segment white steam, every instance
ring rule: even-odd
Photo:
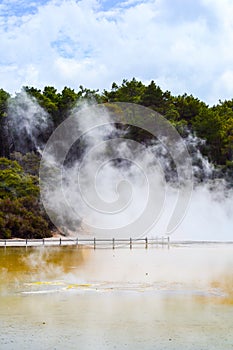
[[[53,124],[50,116],[38,103],[34,97],[28,95],[25,90],[21,90],[23,91],[19,93],[13,98],[9,99],[8,104],[8,110],[9,130],[11,134],[14,145],[15,150],[20,152],[25,153],[36,150],[40,152],[44,145],[43,134],[47,133]]]
[[[43,200],[49,210],[49,215],[59,226],[60,230],[68,234],[98,236],[99,228],[105,229],[106,234],[99,234],[101,238],[111,238],[116,236],[119,231],[122,237],[135,237],[132,231],[132,222],[139,237],[138,232],[149,237],[161,236],[165,234],[167,225],[176,204],[180,189],[177,176],[171,157],[165,147],[158,142],[151,146],[146,147],[133,140],[125,140],[116,128],[108,112],[104,108],[96,113],[87,113],[85,108],[73,111],[72,124],[84,138],[85,147],[81,158],[63,167],[62,181],[63,198],[60,191],[53,183],[60,179],[55,177],[51,181],[51,187],[49,191],[43,191]],[[226,193],[224,184],[215,182],[210,178],[214,168],[201,154],[195,145],[201,141],[191,135],[185,141],[192,150],[192,157],[194,161],[193,172],[197,179],[201,177],[202,183],[197,180],[185,218],[173,233],[172,240],[195,240],[228,241],[232,240],[233,225],[232,190]],[[51,150],[43,160],[51,173],[56,173],[56,165],[58,154],[53,150],[66,147],[64,139],[60,138],[57,148],[53,146]],[[96,227],[93,231],[89,232],[89,226]],[[76,140],[73,134],[71,145]],[[66,202],[64,206],[64,197]]]
[[[143,235],[153,237],[165,235],[168,222],[176,205],[181,184],[171,155],[161,142],[157,140],[151,146],[144,146],[135,140],[126,140],[127,130],[121,131],[115,126],[112,113],[104,108],[92,110],[86,104],[71,111],[72,119],[69,127],[61,132],[60,137],[43,159],[47,177],[51,184],[50,191],[42,191],[42,198],[49,208],[48,214],[57,225],[60,230],[67,234],[95,236],[98,232],[98,228],[106,229],[106,234],[101,236],[111,238],[117,236],[118,230],[126,237],[135,237],[136,231],[138,236]],[[224,181],[217,181],[212,179],[215,169],[201,153],[198,148],[203,141],[190,134],[184,141],[190,153],[193,163],[192,169],[195,185],[190,202],[183,221],[172,234],[172,240],[194,240],[233,241],[233,191],[225,186]],[[51,118],[35,100],[24,91],[9,100],[8,110],[9,122],[9,129],[12,134],[15,150],[25,153],[32,150],[43,151],[45,140],[52,128]],[[61,153],[69,160],[70,152],[66,153],[67,144],[72,145],[72,160],[64,165],[61,180],[57,175],[59,168],[59,159]],[[80,135],[81,142],[75,148],[76,134]],[[60,180],[62,184],[63,197],[56,185]],[[89,226],[97,228],[90,232]],[[79,156],[74,154],[79,149]],[[135,232],[131,231],[134,223]],[[67,135],[71,137],[67,143]]]

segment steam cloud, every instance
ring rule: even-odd
[[[41,176],[48,183],[43,191],[43,180],[42,185],[43,200],[49,214],[61,228],[66,227],[68,234],[87,234],[103,238],[122,237],[133,237],[137,238],[144,235],[151,237],[161,236],[165,234],[175,211],[178,207],[177,215],[179,220],[175,217],[176,228],[174,223],[176,239],[230,240],[232,221],[232,212],[229,207],[233,193],[222,193],[225,184],[217,185],[210,179],[214,169],[201,154],[197,149],[193,154],[193,167],[181,140],[167,128],[161,119],[157,122],[158,131],[156,140],[151,146],[144,146],[133,140],[125,139],[125,132],[121,133],[114,124],[115,119],[110,111],[103,107],[89,107],[85,105],[73,111],[72,118],[65,126],[61,126],[56,135],[51,138],[43,155]],[[64,167],[60,178],[59,168],[76,140],[83,137],[86,145],[83,157]],[[179,225],[188,203],[190,192],[190,169],[194,174],[196,183],[187,218]],[[47,177],[43,172],[46,166],[55,167],[57,172],[54,178],[48,181]],[[196,138],[189,136],[185,142],[193,148],[196,143],[201,141]],[[132,107],[134,115],[148,113],[138,107]],[[213,226],[209,219],[210,209],[214,209]],[[67,142],[65,133],[73,129]],[[201,185],[197,182],[197,177],[205,180]],[[201,227],[197,225],[199,219],[205,225]],[[53,185],[61,181],[62,193],[59,186]],[[221,227],[224,220],[226,230]],[[199,205],[201,212],[196,212]],[[77,228],[81,222],[81,230]],[[132,108],[127,105],[126,109]]]
[[[167,133],[166,127],[162,125],[162,132],[152,144],[145,146],[134,140],[126,139],[127,131],[117,128],[112,114],[119,114],[118,121],[125,117],[118,105],[108,108],[84,105],[74,109],[64,125],[60,125],[50,139],[44,150],[41,165],[41,184],[42,200],[51,219],[63,233],[74,235],[95,236],[112,238],[116,235],[135,237],[142,235],[153,237],[161,236],[167,233],[167,226],[179,201],[180,211],[177,215],[181,219],[174,225],[173,240],[199,240],[228,241],[232,240],[233,225],[232,190],[227,190],[224,181],[211,179],[215,169],[201,154],[197,146],[202,141],[190,134],[184,141],[191,154],[193,181],[190,177],[189,159],[184,166],[181,166],[184,149],[181,143],[174,141],[173,135]],[[40,152],[44,145],[40,135],[47,131],[52,125],[50,117],[26,92],[22,92],[9,106],[10,119],[18,141],[18,149],[25,153],[29,140]],[[190,188],[182,192],[187,179],[195,184],[188,208]],[[130,230],[135,227],[135,233]],[[62,160],[62,174],[60,164]],[[176,169],[179,162],[180,169]],[[94,226],[95,230],[89,228]]]
[[[8,100],[8,108],[9,130],[14,144],[10,146],[15,150],[24,153],[32,151],[36,151],[40,152],[44,146],[45,141],[45,135],[49,133],[53,125],[50,115],[39,105],[34,97],[28,95],[24,89],[22,92],[18,93],[15,97]]]

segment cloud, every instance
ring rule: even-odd
[[[230,83],[233,69],[233,46],[232,27],[233,5],[229,0],[220,1],[215,0],[183,1],[179,0],[111,1],[84,0],[80,1],[71,0],[9,1],[3,0],[0,6],[1,15],[0,22],[1,49],[0,64],[1,87],[11,92],[19,90],[22,85],[33,85],[39,87],[52,85],[60,89],[66,85],[76,89],[81,85],[91,88],[109,88],[113,81],[120,83],[124,77],[130,79],[134,76],[146,82],[153,79],[164,89],[168,89],[175,94],[190,93],[210,103],[217,103],[218,99],[233,98],[233,87]]]

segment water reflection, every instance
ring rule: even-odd
[[[82,249],[76,246],[69,247],[13,248],[0,249],[0,320],[1,328],[0,349],[143,349],[201,349],[231,349],[233,341],[232,328],[233,311],[232,296],[233,246],[191,247],[173,247],[169,251],[161,249],[132,249],[100,250]]]
[[[14,283],[16,288],[19,283],[35,281],[54,279],[58,278],[67,273],[73,269],[82,265],[88,255],[88,250],[79,249],[79,248],[75,246],[69,247],[51,247],[47,248],[43,247],[39,247],[35,248],[31,247],[26,248],[18,247],[14,248],[10,247],[0,249],[0,289],[5,288],[9,285],[11,291],[15,289],[13,287]]]

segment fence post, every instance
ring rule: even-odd
[[[96,238],[94,238],[94,249],[96,249]]]
[[[146,236],[145,241],[145,247],[147,250],[148,246],[148,238]]]
[[[114,250],[115,248],[115,239],[113,237],[112,242],[113,246],[112,246]]]
[[[43,237],[42,243],[44,246],[45,242],[44,238]]]
[[[76,240],[76,245],[78,245],[78,236]]]
[[[61,236],[60,239],[60,246],[62,242],[61,241]]]
[[[130,249],[132,249],[132,238],[130,238]]]

